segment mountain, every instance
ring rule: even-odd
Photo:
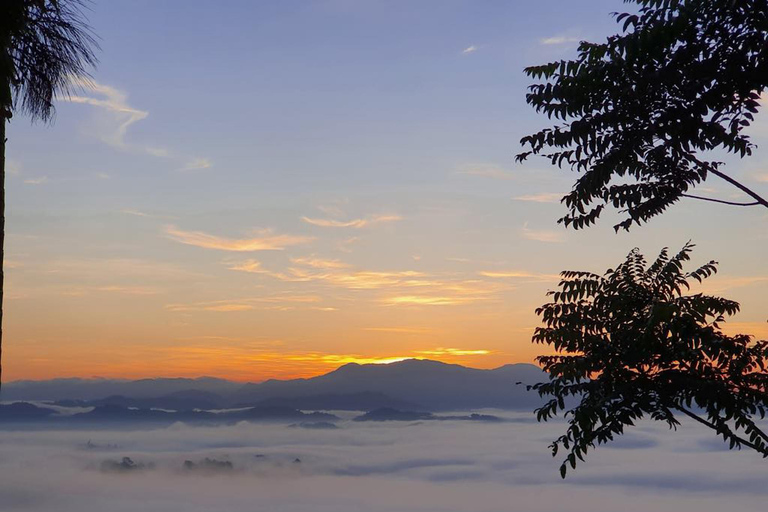
[[[94,400],[80,400],[76,401],[68,400],[55,401],[54,405],[69,406],[91,407],[106,405],[112,405],[142,409],[164,409],[178,411],[185,411],[197,409],[204,410],[218,409],[226,402],[222,396],[205,391],[195,390],[185,390],[158,397],[144,398],[127,397],[122,395],[114,395]]]
[[[408,401],[392,398],[380,392],[364,391],[363,392],[343,394],[327,394],[290,397],[283,397],[279,396],[265,399],[253,404],[241,404],[245,406],[257,405],[262,406],[283,406],[303,410],[327,410],[350,411],[367,411],[375,409],[384,408],[415,410],[425,410],[425,407]]]
[[[24,402],[17,402],[10,404],[0,404],[0,421],[9,422],[24,422],[35,421],[48,418],[56,414],[52,409],[40,407]]]
[[[286,407],[259,407],[215,413],[204,411],[181,411],[177,412],[152,409],[138,409],[115,405],[100,405],[87,412],[83,412],[71,415],[61,415],[52,409],[23,402],[17,402],[9,405],[0,405],[0,425],[7,423],[26,423],[53,422],[57,425],[88,424],[111,425],[129,425],[137,423],[164,424],[179,422],[198,424],[210,424],[233,423],[242,421],[257,422],[331,422],[339,420],[336,415],[318,412],[307,413]]]
[[[472,421],[495,422],[504,421],[496,416],[472,413],[474,414],[463,416],[458,416],[454,415],[446,416],[440,416],[430,413],[410,411],[405,411],[389,408],[380,408],[366,413],[357,417],[353,418],[353,421],[363,422],[364,421],[405,421],[409,422],[416,421],[445,421],[449,420],[456,421]]]
[[[540,404],[541,400],[535,392],[528,392],[524,386],[515,383],[532,384],[546,379],[546,374],[534,364],[513,364],[490,370],[475,369],[436,361],[412,359],[385,365],[350,363],[324,375],[308,379],[282,380],[271,380],[258,384],[247,384],[234,393],[233,398],[236,403],[257,403],[268,399],[297,400],[316,395],[340,395],[352,393],[373,393],[421,405],[417,409],[439,411],[487,408],[518,409],[531,410]]]
[[[191,390],[219,395],[229,395],[238,389],[243,384],[211,377],[193,378],[162,378],[133,380],[105,379],[99,378],[87,379],[73,378],[38,381],[23,380],[4,383],[2,387],[2,401],[22,400],[82,400],[89,401],[111,396],[123,396],[133,398],[153,398]]]
[[[276,380],[245,384],[207,377],[195,379],[147,379],[132,381],[97,379],[57,379],[49,381],[17,381],[2,385],[2,401],[33,401],[50,400],[65,406],[97,406],[112,405],[142,409],[165,409],[177,411],[206,410],[239,406],[278,407],[305,410],[349,410],[370,411],[383,408],[422,412],[431,411],[470,410],[484,408],[532,410],[542,402],[537,394],[516,383],[532,384],[546,379],[546,374],[536,366],[529,364],[513,364],[490,370],[477,369],[434,361],[413,359],[384,365],[350,363],[326,374],[308,379]]]

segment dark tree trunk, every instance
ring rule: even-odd
[[[6,123],[7,121],[4,116],[0,118],[0,391],[2,384],[2,362],[3,306],[4,274],[4,248],[5,226],[5,167]]]

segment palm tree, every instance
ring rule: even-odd
[[[0,5],[0,360],[2,355],[2,307],[4,276],[1,262],[4,258],[5,212],[5,125],[16,111],[30,115],[32,120],[51,121],[54,113],[53,99],[59,96],[68,94],[73,85],[90,79],[87,69],[97,64],[94,50],[99,47],[85,20],[82,10],[83,0],[1,0]],[[0,385],[2,382],[2,365],[0,361]]]

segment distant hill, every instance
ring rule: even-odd
[[[513,364],[490,370],[475,369],[436,361],[412,359],[385,365],[350,363],[321,376],[305,379],[273,380],[245,385],[220,379],[205,377],[194,379],[146,379],[134,381],[99,379],[58,379],[47,381],[19,381],[3,384],[2,401],[43,400],[57,401],[61,405],[97,406],[113,405],[143,409],[167,409],[177,411],[205,410],[243,405],[265,407],[277,406],[303,410],[351,410],[370,411],[383,408],[422,412],[431,411],[470,410],[484,408],[531,410],[541,403],[536,393],[526,391],[525,386],[516,383],[532,384],[546,379],[546,374],[532,364]]]
[[[103,379],[99,378],[91,379],[70,378],[39,381],[26,380],[3,383],[1,399],[5,401],[20,400],[96,400],[111,396],[121,396],[133,398],[154,398],[181,392],[193,391],[210,393],[222,396],[228,395],[240,388],[243,384],[210,377],[201,377],[196,379],[180,378],[160,378],[135,380]]]
[[[6,424],[51,422],[58,426],[87,424],[92,425],[128,425],[138,423],[169,424],[176,422],[215,424],[232,423],[243,421],[258,422],[298,422],[311,424],[316,423],[327,423],[339,420],[336,415],[318,412],[307,413],[286,407],[259,407],[215,413],[204,411],[186,411],[174,412],[152,409],[138,409],[115,405],[104,405],[98,406],[89,411],[70,415],[62,415],[51,409],[23,402],[17,402],[9,405],[0,405],[0,425]]]
[[[265,399],[253,404],[241,404],[246,406],[250,405],[269,406],[284,406],[304,410],[367,411],[382,408],[390,408],[408,410],[427,410],[424,406],[403,400],[392,398],[380,392],[364,391],[363,392],[344,394],[327,394],[290,397],[274,397]]]
[[[366,413],[357,417],[353,418],[353,421],[363,422],[370,421],[404,421],[408,422],[417,421],[469,421],[498,422],[503,420],[497,416],[480,414],[474,413],[466,416],[446,415],[441,416],[429,413],[410,411],[402,411],[390,408],[381,408]]]
[[[234,393],[236,403],[255,403],[269,399],[296,399],[317,395],[339,395],[354,392],[380,393],[394,399],[419,404],[418,410],[468,410],[482,408],[522,409],[531,410],[541,402],[536,393],[526,391],[525,385],[516,385],[516,381],[531,384],[547,379],[545,373],[533,364],[513,364],[490,370],[473,369],[458,365],[426,360],[406,360],[401,362],[384,365],[350,363],[324,375],[308,379],[282,380],[271,380],[258,384],[247,384]],[[413,409],[407,406],[402,409]]]
[[[218,394],[197,390],[185,390],[158,397],[144,398],[127,397],[122,395],[115,395],[93,400],[64,400],[54,401],[54,405],[69,406],[92,407],[106,405],[113,405],[143,409],[165,409],[177,411],[186,411],[195,409],[208,410],[217,409],[225,405],[225,399]]]

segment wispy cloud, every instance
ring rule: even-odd
[[[274,235],[271,230],[264,230],[259,232],[258,236],[240,239],[225,238],[199,231],[185,231],[172,226],[167,226],[165,231],[169,238],[184,244],[210,249],[238,252],[249,252],[275,250],[282,250],[287,247],[309,243],[314,239],[312,237],[289,235]]]
[[[564,241],[564,236],[562,232],[547,230],[536,230],[528,228],[528,224],[526,222],[521,231],[521,235],[525,238],[531,240],[548,243],[559,243]]]
[[[48,177],[44,176],[37,178],[32,178],[24,180],[24,183],[30,185],[40,185],[48,183],[49,181]]]
[[[728,290],[758,285],[763,285],[768,282],[768,276],[743,276],[721,275],[717,275],[706,281],[702,284],[696,286],[697,291],[709,294],[718,294]]]
[[[499,271],[479,271],[479,275],[486,277],[504,279],[517,279],[541,281],[551,281],[560,279],[559,274],[543,274],[512,270],[503,270]]]
[[[108,286],[103,286],[94,288],[93,291],[125,294],[130,295],[155,295],[160,293],[159,289],[153,287],[133,286],[121,286],[112,285]]]
[[[126,140],[127,131],[130,126],[148,117],[149,113],[143,110],[137,109],[128,105],[127,94],[113,87],[93,82],[86,89],[101,97],[71,95],[62,99],[69,102],[92,105],[104,109],[112,115],[113,127],[109,129],[102,129],[99,136],[102,141],[119,149],[138,148],[129,144]],[[147,152],[147,148],[142,149]]]
[[[306,266],[318,269],[341,269],[350,267],[350,265],[337,259],[326,259],[311,257],[305,257],[301,258],[291,258],[291,262],[296,265]]]
[[[97,129],[99,139],[110,146],[125,151],[132,151],[148,154],[156,157],[172,159],[183,162],[180,170],[185,171],[206,169],[212,166],[211,161],[205,158],[184,156],[176,154],[168,149],[151,145],[134,143],[127,140],[128,129],[133,125],[149,117],[149,112],[129,105],[127,94],[113,87],[95,82],[91,82],[87,84],[77,83],[85,92],[90,94],[68,96],[61,99],[73,103],[90,105],[99,108],[104,115]]]
[[[580,38],[576,37],[561,35],[544,38],[539,41],[543,45],[559,45],[577,43],[580,41]]]
[[[146,213],[137,210],[131,209],[123,209],[119,211],[124,214],[135,216],[144,217],[150,217],[150,215]]]
[[[254,259],[250,259],[240,262],[231,264],[227,269],[238,271],[250,273],[268,273],[268,271],[263,268],[262,263]]]
[[[21,173],[22,166],[20,162],[16,160],[12,159],[6,159],[6,173],[13,176],[17,175]]]
[[[459,167],[455,174],[475,176],[507,180],[513,179],[513,174],[494,164],[488,164],[479,163],[475,164],[465,164]]]
[[[254,297],[213,301],[188,303],[172,303],[165,306],[168,311],[179,312],[209,311],[214,312],[239,312],[259,309],[266,310],[293,310],[300,306],[306,309],[332,311],[336,308],[320,308],[314,305],[321,302],[321,298],[313,295],[271,295],[273,296]]]
[[[462,50],[461,53],[463,55],[467,55],[475,52],[478,50],[478,46],[474,45],[470,45]]]
[[[371,327],[362,329],[365,331],[389,333],[398,334],[426,334],[434,331],[430,329],[426,328],[404,327]]]
[[[311,218],[305,216],[301,218],[303,221],[312,225],[321,227],[340,228],[362,228],[377,224],[393,222],[402,220],[402,217],[398,215],[374,215],[365,218],[345,220]]]
[[[390,297],[383,300],[384,304],[392,306],[442,306],[459,305],[478,300],[482,300],[482,298],[465,297],[437,296],[405,295]]]
[[[180,170],[183,172],[185,171],[202,170],[210,168],[212,166],[212,162],[206,158],[193,158],[186,163]]]
[[[558,193],[539,193],[541,194],[524,195],[513,197],[513,199],[517,201],[521,201],[543,203],[559,203],[564,194]]]
[[[477,349],[475,350],[467,349],[449,348],[439,347],[432,350],[428,350],[416,351],[416,353],[429,356],[464,356],[487,355],[491,354],[493,351],[482,349]]]

